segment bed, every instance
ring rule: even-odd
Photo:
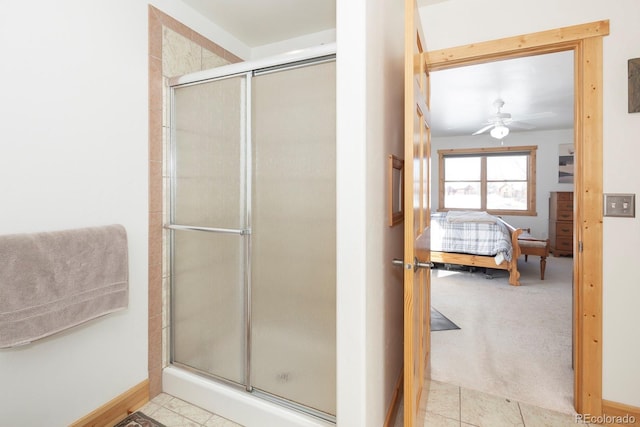
[[[517,260],[521,253],[518,238],[523,230],[510,225],[500,218],[484,212],[470,211],[451,211],[434,213],[431,217],[431,262],[436,263],[462,265],[507,270],[509,274],[509,284],[515,286],[520,285],[520,274],[517,267]]]

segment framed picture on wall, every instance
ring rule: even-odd
[[[388,225],[391,226],[395,225],[403,221],[404,217],[404,161],[401,159],[393,155],[388,155],[388,180],[387,185],[388,197]]]
[[[559,144],[559,157],[558,182],[563,183],[574,184],[574,144]]]

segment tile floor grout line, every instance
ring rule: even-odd
[[[165,403],[168,403],[174,400],[180,401],[178,402],[183,402],[191,406],[201,410],[208,413],[210,415],[204,423],[197,422],[199,421],[193,419],[188,416],[182,414],[164,405],[162,406],[166,409],[190,421],[191,421],[200,426],[204,426],[213,416],[214,414],[196,405],[194,405],[188,402],[178,398],[174,397],[169,401]]]
[[[190,421],[195,423],[200,426],[203,425],[199,423],[184,415],[179,413],[172,409],[164,405],[162,407],[168,411],[182,418]]]
[[[517,405],[518,405],[518,409],[521,417],[522,423],[523,426],[526,427],[526,426],[524,418],[522,411],[522,409],[519,401],[516,401]]]

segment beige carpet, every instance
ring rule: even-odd
[[[539,257],[530,257],[526,264],[523,257],[518,261],[521,272],[521,287],[509,286],[507,272],[494,270],[494,279],[486,279],[484,273],[437,269],[432,271],[432,306],[459,326],[460,330],[432,331],[432,379],[505,397],[545,408],[573,414],[572,325],[572,297],[571,282],[573,258],[548,258],[545,280],[541,281],[539,275]]]

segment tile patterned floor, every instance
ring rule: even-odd
[[[598,427],[593,424],[589,425],[576,423],[575,416],[535,407],[527,404],[449,384],[432,381],[426,405],[426,411],[425,426],[432,427],[529,427],[574,427],[579,426]],[[398,415],[394,427],[402,427],[402,416]]]
[[[598,426],[577,423],[574,416],[544,409],[480,392],[448,384],[432,381],[426,408],[427,412],[425,426],[430,427],[567,427],[585,426],[592,427]],[[243,427],[238,424],[164,393],[156,397],[139,410],[169,427]],[[400,410],[394,427],[402,427],[402,415]]]
[[[140,411],[168,427],[242,427],[242,426],[220,416],[213,414],[179,399],[164,393],[161,393],[141,408]]]

